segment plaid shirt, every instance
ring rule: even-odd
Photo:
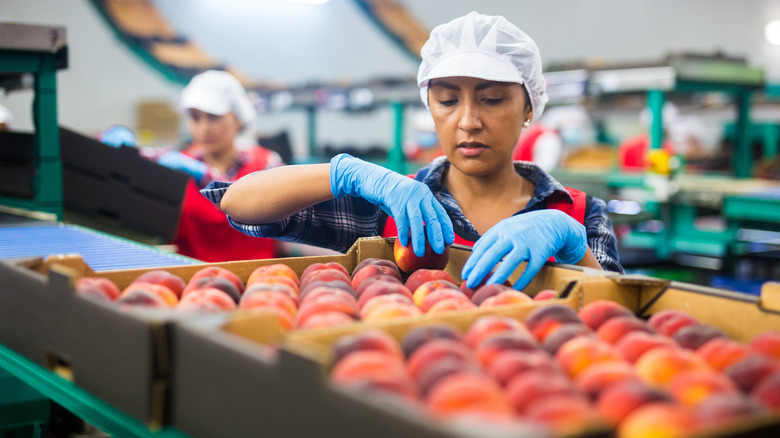
[[[305,209],[281,221],[267,224],[241,224],[227,217],[231,225],[243,233],[257,237],[270,237],[285,241],[304,243],[343,252],[347,251],[358,238],[382,235],[388,216],[381,208],[361,198],[348,196],[343,198],[330,200]],[[584,220],[589,246],[597,260],[605,270],[624,272],[618,260],[617,244],[605,202],[597,198],[593,198]],[[476,241],[480,236],[474,226],[465,216],[459,205],[452,195],[442,184],[442,175],[450,164],[445,157],[439,157],[418,172],[415,179],[428,185],[435,197],[443,206],[452,220],[455,232],[464,239]],[[547,205],[547,199],[556,192],[562,192],[571,199],[561,184],[533,163],[516,161],[515,168],[518,173],[535,185],[534,195],[525,208],[516,214],[545,209]],[[200,192],[214,203],[219,203],[230,183],[214,181]]]

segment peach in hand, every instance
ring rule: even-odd
[[[449,260],[449,245],[445,244],[443,254],[437,254],[430,245],[426,238],[425,245],[425,250],[423,256],[419,257],[415,254],[413,247],[412,240],[409,238],[409,246],[402,246],[400,239],[396,239],[394,245],[394,257],[399,269],[406,273],[412,273],[417,270],[422,269],[434,269],[443,270],[446,266]]]

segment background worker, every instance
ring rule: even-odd
[[[513,154],[513,160],[532,161],[545,171],[550,171],[557,168],[565,154],[567,149],[577,147],[581,145],[590,122],[587,112],[581,106],[563,106],[549,109],[539,120],[527,129],[523,130]]]
[[[359,237],[396,234],[404,246],[411,241],[416,254],[423,254],[426,237],[434,251],[441,254],[445,244],[456,242],[473,244],[473,251],[461,273],[468,286],[475,287],[495,269],[488,282],[502,282],[525,260],[529,264],[513,287],[523,289],[549,258],[566,263],[622,271],[617,258],[616,241],[603,201],[564,187],[533,163],[512,161],[512,152],[523,128],[543,112],[547,98],[541,60],[535,41],[502,17],[471,13],[435,28],[423,48],[418,77],[422,101],[431,112],[445,157],[438,158],[410,178],[341,153],[326,164],[289,166],[256,173],[231,184],[215,182],[202,193],[221,205],[233,225],[248,234],[302,242],[344,251]]]
[[[209,262],[272,258],[277,256],[275,240],[251,237],[232,228],[225,220],[224,213],[200,194],[198,190],[214,180],[232,181],[254,172],[272,168],[283,164],[281,158],[275,153],[257,145],[239,149],[236,144],[240,132],[250,126],[256,114],[244,88],[235,77],[224,71],[210,70],[195,76],[182,92],[179,107],[180,111],[185,115],[192,142],[183,152],[171,151],[159,156],[157,162],[168,167],[184,171],[192,176],[185,193],[181,216],[173,242],[181,254]]]

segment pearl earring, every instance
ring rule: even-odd
[[[524,128],[528,128],[530,125],[531,120],[529,119],[524,121],[523,126]]]

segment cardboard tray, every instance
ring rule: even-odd
[[[354,394],[328,384],[324,370],[328,349],[310,345],[308,339],[324,336],[334,339],[344,333],[380,327],[391,332],[433,321],[471,321],[486,313],[512,313],[517,311],[508,308],[480,309],[435,317],[423,316],[368,323],[363,322],[322,330],[298,330],[283,334],[278,330],[275,316],[271,314],[252,314],[239,312],[172,326],[173,376],[172,426],[195,437],[247,436],[261,431],[270,436],[301,437],[318,436],[365,437],[456,437],[463,432],[435,424],[408,405],[380,395],[367,402],[365,394]],[[393,239],[368,238],[359,240],[345,256],[304,257],[281,260],[300,275],[306,267],[315,262],[337,261],[351,271],[362,260],[371,257],[393,260]],[[564,295],[583,277],[610,275],[602,271],[548,263],[525,290],[532,294],[549,287]],[[449,265],[444,269],[460,282],[460,269],[470,253],[465,247],[452,246]],[[226,266],[246,280],[248,273],[241,266]],[[276,353],[268,347],[282,342],[286,345]],[[510,279],[515,280],[523,270],[519,268]],[[279,262],[268,260],[256,263],[264,265]],[[530,302],[531,308],[542,304]]]

